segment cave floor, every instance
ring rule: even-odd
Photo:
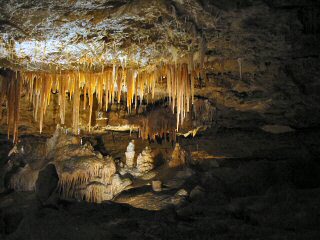
[[[169,169],[161,165],[146,176],[134,180],[132,187],[123,192],[112,201],[96,204],[61,200],[53,205],[41,206],[34,193],[24,192],[12,192],[0,195],[0,239],[206,239],[320,239],[320,200],[319,129],[304,130],[283,134],[272,134],[257,130],[223,129],[211,129],[193,138],[179,138],[180,145],[188,151],[192,157],[188,167]],[[102,154],[111,154],[116,159],[121,157],[130,138],[136,140],[137,151],[143,148],[145,143],[126,133],[110,133],[100,136],[92,136],[87,138]],[[150,184],[152,179],[162,180],[164,186],[162,192],[154,192]],[[151,148],[161,148],[164,153],[171,143],[151,143]],[[1,157],[11,148],[2,144]]]

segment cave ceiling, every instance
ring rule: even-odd
[[[17,0],[1,1],[0,16],[0,61],[2,65],[17,69],[23,69],[31,71],[53,71],[57,69],[66,70],[90,67],[97,70],[102,66],[115,63],[120,64],[128,64],[141,67],[168,61],[176,61],[185,57],[190,52],[196,53],[202,40],[208,32],[216,29],[220,10],[208,1],[174,0],[121,0],[117,1],[101,0],[70,0],[66,1],[54,0],[49,1]]]

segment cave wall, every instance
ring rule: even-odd
[[[208,34],[214,34],[212,41],[208,40],[208,58],[212,63],[212,70],[208,75],[208,80],[195,93],[210,98],[218,105],[220,110],[219,123],[224,126],[236,127],[260,126],[264,124],[280,124],[300,128],[318,126],[320,114],[318,102],[320,94],[319,38],[319,4],[311,1],[231,1],[221,2],[221,8],[224,4],[225,9],[221,14],[217,31]],[[239,72],[239,61],[241,61],[242,69],[242,78]]]

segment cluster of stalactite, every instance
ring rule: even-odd
[[[142,103],[145,94],[148,93],[154,97],[156,84],[160,79],[162,83],[166,78],[166,88],[173,113],[176,113],[176,131],[182,123],[193,102],[194,88],[194,79],[201,76],[202,70],[198,65],[196,69],[191,59],[188,63],[163,64],[159,66],[150,67],[144,70],[115,65],[103,68],[100,72],[84,71],[62,71],[53,73],[41,72],[18,72],[15,78],[6,79],[2,85],[2,94],[6,99],[8,103],[8,121],[14,130],[14,139],[16,139],[17,133],[17,128],[21,82],[23,81],[24,87],[29,99],[33,106],[33,114],[36,121],[39,121],[40,129],[40,133],[42,132],[44,119],[47,108],[50,103],[52,93],[58,94],[59,110],[60,120],[61,124],[65,124],[65,120],[66,102],[68,98],[72,101],[73,108],[72,127],[75,134],[79,132],[79,112],[81,107],[83,110],[89,109],[88,129],[90,132],[93,107],[93,100],[96,96],[99,106],[99,110],[103,110],[107,111],[110,104],[117,102],[118,104],[122,100],[126,102],[128,113]],[[122,92],[126,92],[126,101],[122,96]],[[83,95],[83,101],[79,100]]]
[[[5,102],[7,110],[7,115],[8,139],[12,132],[13,142],[16,143],[18,139],[18,128],[19,114],[20,102],[21,80],[21,76],[19,72],[13,73],[15,72],[9,72],[6,76],[1,78],[0,85],[0,117],[2,117],[1,112],[2,114],[2,106]]]
[[[164,139],[165,141],[167,140],[171,140],[176,141],[176,120],[175,116],[171,113],[171,109],[167,108],[158,108],[156,109],[151,111],[144,117],[139,119],[139,136],[143,139],[147,139],[154,140],[158,137]]]
[[[91,159],[90,164],[86,164],[86,169],[77,169],[71,172],[65,171],[63,162],[59,163],[56,163],[56,165],[59,177],[58,189],[60,194],[63,198],[75,198],[81,200],[85,200],[89,202],[101,202],[105,193],[106,187],[112,183],[112,177],[116,171],[116,167],[113,161],[109,159],[106,165],[101,163],[101,162]],[[81,168],[81,164],[79,163],[79,159],[73,159],[75,165]],[[99,183],[89,185],[95,181],[96,180],[94,179],[99,179]]]
[[[109,105],[115,102],[120,103],[123,90],[126,86],[127,98],[127,103],[128,111],[130,112],[134,104],[136,108],[138,94],[141,102],[146,88],[150,92],[154,87],[156,79],[155,76],[155,71],[143,71],[138,74],[137,70],[113,66],[112,68],[103,69],[101,72],[85,72],[81,71],[75,72],[48,73],[28,72],[22,72],[22,78],[27,86],[27,90],[30,102],[32,102],[34,111],[34,118],[39,121],[40,129],[42,133],[44,116],[48,105],[50,104],[50,97],[52,92],[59,94],[60,118],[61,124],[65,124],[66,96],[68,94],[73,106],[73,112],[72,127],[75,134],[79,132],[79,112],[81,107],[85,110],[89,109],[88,129],[91,130],[91,123],[94,97],[98,99],[99,110],[108,110]],[[81,106],[80,96],[83,95],[83,106]]]

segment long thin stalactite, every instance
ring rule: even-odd
[[[79,133],[80,127],[79,116],[80,108],[88,110],[89,114],[87,129],[91,131],[94,98],[97,99],[99,110],[108,110],[110,104],[119,103],[123,100],[126,104],[128,113],[138,105],[138,98],[141,104],[145,96],[148,92],[154,99],[156,84],[160,81],[166,80],[166,90],[172,110],[176,115],[176,132],[183,123],[193,101],[195,78],[200,77],[203,71],[199,65],[195,66],[192,61],[185,63],[163,64],[159,66],[154,66],[143,70],[114,64],[112,67],[104,67],[100,72],[86,71],[60,71],[52,73],[46,72],[17,72],[16,76],[3,81],[1,91],[2,99],[7,99],[8,113],[8,134],[10,134],[10,129],[13,128],[14,142],[17,139],[20,91],[21,83],[23,85],[29,100],[33,107],[33,111],[34,119],[39,122],[40,133],[42,132],[45,119],[45,115],[51,99],[52,92],[57,93],[58,97],[60,122],[62,125],[66,123],[65,115],[66,111],[66,102],[68,99],[72,101],[72,125],[73,133]],[[83,105],[80,107],[80,99],[83,95]]]

